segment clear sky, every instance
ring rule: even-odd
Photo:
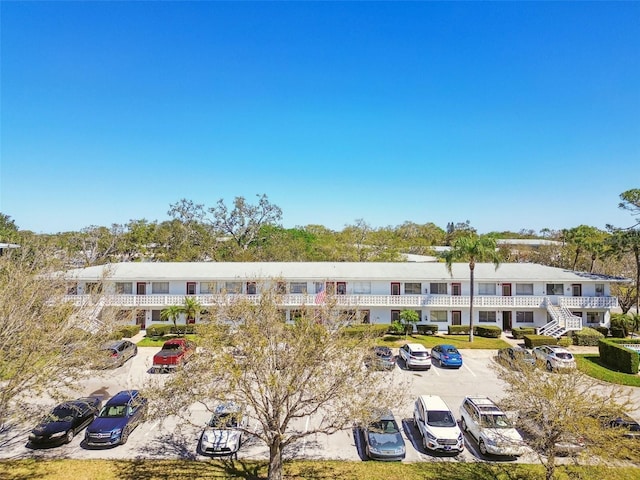
[[[631,224],[631,215],[617,208],[621,191],[640,187],[640,2],[388,2],[1,2],[1,107],[0,209],[22,229],[51,233],[141,219],[164,221],[170,205],[183,198],[212,207],[221,197],[229,205],[237,195],[254,202],[262,192],[282,209],[285,228],[318,223],[337,230],[362,218],[373,227],[432,222],[439,226],[469,220],[478,231],[569,228],[579,225]]]

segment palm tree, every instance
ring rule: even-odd
[[[460,236],[454,243],[450,250],[445,253],[444,257],[448,271],[452,276],[452,267],[454,262],[469,262],[470,278],[470,293],[469,342],[473,342],[473,313],[474,291],[474,269],[477,262],[491,261],[498,268],[501,261],[501,256],[497,248],[496,238],[488,235],[472,235]]]
[[[202,312],[202,306],[195,297],[186,296],[184,300],[184,305],[182,308],[183,313],[186,315],[187,322],[190,320],[197,320]]]
[[[177,330],[177,321],[185,310],[183,306],[175,305],[171,305],[161,311],[160,318],[164,321],[172,321]]]

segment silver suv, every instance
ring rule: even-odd
[[[512,424],[505,413],[488,397],[480,396],[466,396],[460,408],[462,430],[469,433],[478,443],[479,450],[484,455],[488,454],[510,456],[519,456],[525,453],[524,443],[522,437]]]
[[[413,343],[408,343],[399,348],[399,355],[404,361],[407,369],[425,369],[427,370],[431,368],[431,358],[428,349],[421,344]]]
[[[426,450],[430,450],[456,453],[461,453],[464,449],[463,436],[457,424],[455,417],[445,402],[438,395],[420,395],[415,402],[414,411],[414,422],[423,439],[423,445]]]

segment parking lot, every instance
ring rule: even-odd
[[[465,364],[459,369],[445,369],[434,365],[429,371],[410,371],[405,369],[401,359],[393,371],[375,373],[388,379],[389,388],[398,390],[398,403],[392,410],[402,430],[407,448],[405,461],[452,460],[474,461],[478,459],[501,461],[535,462],[535,456],[531,453],[518,458],[486,458],[481,455],[474,440],[465,436],[465,451],[456,457],[426,452],[422,446],[420,435],[413,423],[413,402],[418,395],[433,394],[441,396],[460,420],[459,408],[465,395],[485,395],[495,400],[502,398],[504,391],[491,365],[495,350],[461,350]],[[127,444],[107,449],[86,449],[80,446],[85,433],[78,434],[71,443],[57,448],[35,450],[27,447],[27,438],[33,423],[17,430],[14,439],[0,450],[0,458],[61,457],[83,459],[106,458],[128,459],[139,458],[206,458],[197,454],[196,449],[202,428],[210,416],[204,407],[195,405],[189,410],[190,422],[186,423],[174,417],[168,417],[162,420],[150,419],[139,425],[130,436]],[[161,381],[166,376],[149,374],[153,355],[159,348],[139,348],[138,355],[121,367],[103,372],[84,382],[75,396],[100,395],[107,399],[121,390],[143,388],[151,379]],[[331,435],[318,434],[309,436],[290,447],[286,453],[288,457],[322,459],[365,460],[363,438],[358,428],[348,428]],[[239,454],[239,458],[256,459],[268,459],[268,449],[254,438],[245,436]],[[303,430],[311,428],[320,419],[309,417],[299,421],[295,428]],[[250,420],[250,429],[257,429],[257,421]]]

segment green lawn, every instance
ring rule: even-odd
[[[154,480],[210,479],[214,480],[231,479],[257,480],[266,478],[267,467],[265,462],[253,461],[210,460],[204,461],[182,460],[81,460],[59,459],[55,460],[22,460],[0,461],[0,478],[7,480],[20,480],[36,478],[42,480],[118,480],[131,479]],[[335,461],[291,461],[284,464],[284,480],[322,479],[363,480],[537,480],[544,477],[544,469],[538,465],[478,462],[438,462],[398,463]],[[556,480],[578,479],[583,480],[638,480],[638,469],[633,467],[615,468],[595,467],[559,466],[556,473]]]
[[[636,387],[640,387],[640,375],[635,375],[614,371],[601,362],[598,354],[575,354],[577,368],[584,373],[597,379],[610,383]]]
[[[422,335],[414,334],[406,337],[403,335],[386,335],[379,340],[377,344],[393,347],[399,347],[406,343],[419,343],[429,348],[439,344],[450,344],[459,349],[498,349],[510,346],[509,344],[501,339],[474,336],[474,340],[471,344],[468,340],[468,335],[450,335],[446,334],[430,335]]]

